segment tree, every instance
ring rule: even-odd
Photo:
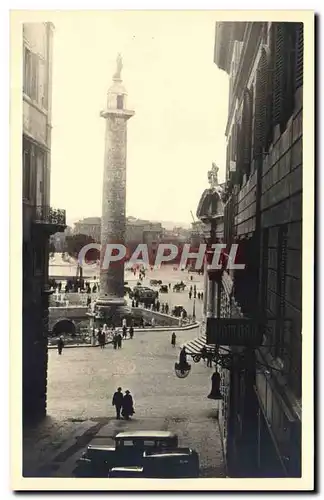
[[[81,234],[76,234],[71,236],[67,236],[65,242],[66,248],[65,248],[68,255],[75,259],[77,259],[80,252],[83,247],[91,243],[95,243],[95,240],[91,236],[80,233]],[[98,257],[97,253],[94,249],[87,252],[87,260],[96,260]],[[82,278],[82,267],[78,263],[77,276],[80,270],[80,278]]]

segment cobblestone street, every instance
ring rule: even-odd
[[[178,379],[174,373],[174,364],[178,357],[180,344],[198,336],[198,330],[196,330],[177,332],[177,348],[172,348],[170,341],[170,334],[165,332],[138,332],[133,340],[125,341],[121,350],[114,350],[108,345],[103,351],[98,348],[88,348],[66,349],[60,357],[55,349],[49,352],[48,423],[43,425],[43,433],[37,434],[37,442],[32,453],[28,455],[28,450],[33,443],[32,433],[26,439],[25,460],[33,460],[26,467],[30,474],[48,475],[68,477],[72,475],[76,460],[91,441],[112,444],[112,439],[119,430],[170,430],[179,434],[179,445],[193,447],[200,455],[201,477],[224,477],[223,455],[216,414],[216,403],[207,399],[210,388],[211,371],[203,363],[193,364],[191,373],[187,379]],[[129,389],[134,397],[136,414],[131,422],[116,421],[114,417],[114,409],[111,404],[112,394],[120,384],[124,390]]]

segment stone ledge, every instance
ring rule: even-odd
[[[135,328],[133,333],[146,332],[160,332],[164,331],[168,332],[175,331],[184,331],[194,329],[199,327],[201,323],[197,322],[192,324],[181,327],[178,326],[174,327],[166,327],[160,328],[162,327],[146,328]],[[70,345],[66,345],[63,349],[70,348],[80,348],[91,347],[95,348],[100,347],[99,344],[94,345],[90,344],[72,344]],[[57,349],[57,345],[49,345],[47,349]],[[108,341],[105,345],[112,344],[112,341]],[[123,339],[123,341],[132,339],[128,338]]]

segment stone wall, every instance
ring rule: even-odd
[[[154,316],[156,326],[170,326],[179,327],[179,318],[177,318],[167,315],[150,310],[143,308],[132,308],[132,315],[136,318],[143,317],[144,321],[150,322]]]
[[[301,389],[301,361],[302,283],[301,279],[302,271],[302,111],[301,92],[299,89],[295,97],[296,106],[295,111],[288,123],[285,131],[282,135],[276,130],[274,143],[270,147],[269,154],[263,162],[262,179],[261,210],[263,273],[265,300],[267,316],[283,317],[288,321],[280,328],[275,322],[270,320],[269,328],[274,344],[278,342],[282,345],[273,352],[273,356],[280,358],[284,364],[285,371],[289,373],[288,377],[289,383],[294,393],[299,397]]]

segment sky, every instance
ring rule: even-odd
[[[191,211],[195,215],[200,196],[208,185],[207,173],[214,161],[220,167],[219,180],[224,181],[226,151],[225,130],[228,107],[228,75],[217,68],[213,60],[215,28],[215,20],[211,12],[116,11],[112,12],[75,12],[71,15],[60,16],[54,22],[52,122],[51,205],[66,209],[68,224],[86,216],[101,216],[105,121],[99,113],[105,108],[107,91],[111,84],[118,51],[123,55],[122,79],[128,93],[128,108],[135,110],[135,116],[128,121],[126,214],[141,218],[192,223]]]

